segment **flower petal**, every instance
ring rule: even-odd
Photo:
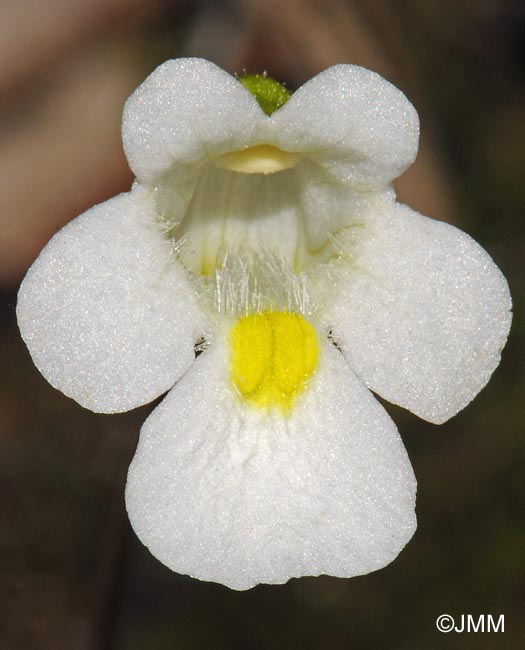
[[[419,215],[406,206],[392,203],[379,206],[377,220],[363,226],[363,231],[343,246],[349,260],[332,304],[327,324],[352,368],[368,387],[389,401],[407,408],[421,417],[435,423],[443,422],[465,407],[484,386],[499,362],[511,322],[511,300],[505,279],[488,254],[471,238],[451,225]]]
[[[318,371],[288,417],[247,406],[233,391],[222,345],[205,352],[143,425],[137,452],[129,470],[126,498],[129,517],[139,538],[158,559],[173,570],[241,590],[259,583],[282,583],[295,576],[326,574],[345,577],[367,573],[387,565],[400,551],[415,531],[415,477],[395,426],[381,406],[350,371],[339,351],[325,342]]]
[[[267,118],[252,94],[235,78],[209,61],[195,58],[183,58],[168,61],[157,68],[138,88],[127,101],[124,112],[122,129],[124,148],[131,168],[140,181],[151,182],[176,165],[197,165],[205,159],[252,144],[253,136],[257,129]]]
[[[99,412],[114,412],[127,410],[150,401],[171,387],[194,360],[194,342],[202,332],[202,318],[182,269],[172,258],[169,245],[151,217],[151,202],[143,192],[134,190],[92,208],[61,230],[44,249],[27,274],[19,292],[17,313],[20,330],[37,367],[51,384],[86,407]]]
[[[319,74],[296,91],[284,106],[274,113],[271,119],[272,130],[278,138],[279,146],[290,151],[300,151],[319,164],[338,180],[344,180],[361,189],[371,189],[383,186],[401,174],[414,160],[418,149],[419,123],[417,113],[403,93],[376,73],[354,65],[336,65]]]

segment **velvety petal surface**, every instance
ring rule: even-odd
[[[168,61],[157,68],[137,89],[127,101],[124,112],[122,130],[124,147],[131,169],[141,181],[151,182],[171,170],[180,173],[188,173],[177,167],[195,167],[217,155],[251,145],[258,127],[266,120],[266,116],[251,93],[235,78],[209,61],[195,58],[183,58]]]
[[[203,318],[181,267],[174,261],[170,245],[155,224],[151,201],[143,191],[134,190],[92,208],[66,226],[53,238],[33,264],[21,286],[18,298],[17,313],[20,330],[36,365],[51,384],[92,411],[107,412],[124,411],[148,402],[167,390],[194,361],[194,343],[202,332]]]
[[[379,569],[394,559],[415,531],[415,481],[408,457],[393,422],[371,394],[351,372],[340,352],[327,342],[323,346],[320,367],[287,418],[280,413],[268,413],[241,402],[230,381],[225,345],[217,340],[215,348],[205,351],[144,424],[137,452],[129,470],[126,499],[129,516],[139,538],[159,560],[175,571],[242,590],[260,583],[282,583],[295,576],[326,574],[347,577]]]
[[[366,190],[381,187],[401,174],[414,160],[418,149],[419,123],[417,113],[403,93],[376,73],[354,65],[336,65],[322,72],[298,89],[283,107],[272,115],[271,126],[281,148],[291,151],[298,151],[319,165],[336,180],[345,181],[358,188]]]
[[[377,218],[369,221],[340,241],[344,259],[338,286],[327,306],[328,314],[327,322],[351,367],[367,386],[389,401],[407,408],[421,417],[435,423],[442,423],[466,406],[485,385],[498,364],[511,322],[511,301],[506,280],[488,254],[470,237],[451,225],[419,215],[406,206],[384,202],[377,205]]]

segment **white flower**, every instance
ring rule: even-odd
[[[128,478],[127,506],[135,532],[157,558],[174,570],[243,590],[260,582],[281,583],[296,575],[353,576],[381,568],[394,558],[415,531],[415,479],[396,427],[368,389],[432,422],[443,422],[462,408],[481,390],[497,365],[510,325],[510,299],[506,282],[488,255],[468,236],[449,225],[422,216],[396,203],[390,183],[415,159],[418,137],[418,116],[403,94],[377,75],[356,66],[338,65],[313,78],[271,115],[265,114],[250,91],[234,78],[207,61],[186,59],[166,62],[143,83],[127,102],[123,124],[124,148],[137,180],[131,191],[90,209],[56,235],[32,266],[19,292],[18,315],[21,332],[39,369],[53,385],[93,411],[116,412],[131,409],[172,390],[146,421]],[[195,360],[195,346],[205,350]]]

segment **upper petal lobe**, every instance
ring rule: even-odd
[[[197,165],[214,156],[250,145],[259,125],[266,120],[266,116],[251,93],[235,78],[209,61],[193,58],[169,60],[156,69],[127,100],[124,112],[122,130],[124,147],[131,169],[142,182],[152,182],[175,165]]]
[[[376,73],[354,65],[336,65],[322,72],[298,89],[286,104],[272,116],[271,123],[275,133],[279,134],[280,147],[292,151],[302,151],[339,181],[344,181],[355,187],[366,190],[380,188],[401,174],[414,160],[418,149],[419,131],[419,120],[415,110],[403,93]]]

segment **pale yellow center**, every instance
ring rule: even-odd
[[[298,155],[294,153],[285,151],[271,145],[257,145],[246,149],[230,152],[218,157],[214,162],[219,167],[240,173],[253,174],[257,173],[270,174],[288,169],[294,167],[298,159]]]
[[[230,333],[230,364],[231,378],[241,397],[255,406],[265,408],[278,408],[285,413],[289,411],[295,399],[303,390],[317,368],[319,353],[319,346],[316,333],[312,325],[297,313],[269,311],[242,317],[237,320]]]

